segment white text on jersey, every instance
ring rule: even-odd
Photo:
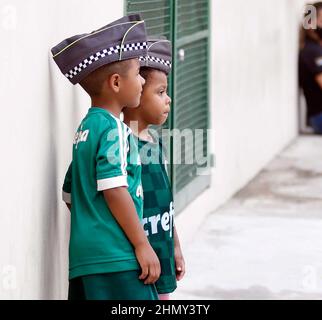
[[[143,218],[142,220],[142,224],[144,229],[147,236],[152,235],[158,233],[158,224],[161,226],[164,231],[170,231],[170,237],[172,237],[174,211],[173,202],[171,202],[170,205],[169,212],[164,212],[164,213],[160,215],[160,214],[148,217],[149,218]],[[146,225],[147,227],[149,224],[149,230],[145,229]]]
[[[75,134],[74,138],[73,143],[74,144],[78,145],[79,142],[84,142],[86,141],[89,134],[89,130],[88,129],[84,131],[79,131]]]

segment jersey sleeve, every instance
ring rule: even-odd
[[[123,186],[128,187],[127,178],[127,170],[126,172],[127,162],[128,142],[125,128],[120,121],[115,121],[115,126],[110,125],[108,129],[104,131],[100,139],[99,145],[96,158],[96,167],[97,189],[99,191]]]
[[[69,166],[66,174],[65,177],[62,190],[62,198],[65,203],[67,203],[71,204],[71,198],[72,174],[72,162]]]

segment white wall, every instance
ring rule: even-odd
[[[211,69],[212,73],[211,94],[211,119],[213,131],[211,148],[216,158],[216,166],[212,171],[212,185],[177,217],[177,226],[183,242],[188,243],[206,215],[215,210],[255,176],[272,158],[294,139],[298,132],[297,107],[297,75],[298,31],[304,0],[236,0],[232,1],[220,0],[212,0],[212,36]]]
[[[88,1],[72,0],[38,1],[34,0],[22,1],[8,1],[2,0],[0,4],[0,36],[1,40],[0,61],[1,141],[0,194],[0,212],[1,216],[0,231],[0,299],[61,299],[66,297],[69,217],[68,211],[62,205],[60,191],[65,171],[71,157],[71,146],[73,135],[79,121],[89,106],[89,101],[79,88],[71,85],[60,72],[51,59],[50,48],[65,38],[74,34],[92,31],[123,15],[123,1],[103,0],[94,0]]]

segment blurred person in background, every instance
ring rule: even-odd
[[[322,134],[322,2],[313,3],[317,13],[316,26],[307,28],[303,25],[301,32],[301,48],[299,58],[299,74],[300,86],[302,87],[306,101],[307,109],[307,116],[306,118],[307,124],[311,126],[316,134]],[[305,14],[305,18],[306,20],[310,12]]]

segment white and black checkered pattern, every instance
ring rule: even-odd
[[[149,61],[159,63],[164,65],[170,68],[171,68],[171,61],[166,60],[156,57],[148,55],[146,57],[142,56],[139,57],[139,60],[142,61]]]
[[[130,43],[122,46],[118,45],[114,47],[111,47],[107,49],[104,49],[96,53],[85,59],[80,63],[76,66],[67,72],[65,75],[67,78],[71,79],[78,74],[83,70],[94,62],[106,56],[115,54],[119,54],[120,51],[124,52],[138,50],[142,50],[147,48],[147,42],[142,42],[144,43]]]

